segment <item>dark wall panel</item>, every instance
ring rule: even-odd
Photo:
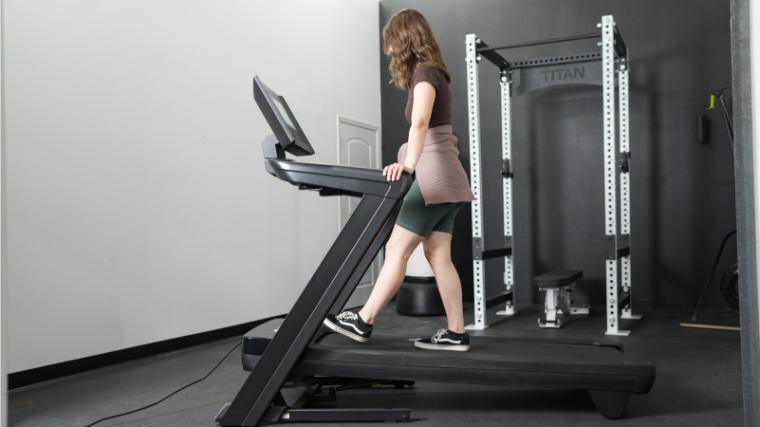
[[[632,231],[634,300],[644,306],[691,306],[695,301],[723,234],[735,228],[732,159],[718,115],[713,115],[712,144],[700,145],[696,142],[695,116],[705,108],[708,91],[730,84],[729,1],[699,0],[569,0],[473,1],[451,0],[383,0],[380,5],[382,26],[393,13],[403,8],[416,8],[426,15],[436,33],[453,76],[453,125],[460,138],[461,159],[469,171],[464,41],[466,33],[475,33],[492,46],[596,31],[596,24],[603,14],[613,14],[631,52]],[[601,88],[590,87],[548,89],[513,98],[513,160],[515,172],[514,198],[517,290],[519,303],[536,301],[531,277],[553,268],[579,268],[585,271],[581,294],[596,304],[603,301],[603,200]],[[480,66],[483,154],[483,197],[487,242],[497,246],[502,236],[498,70],[485,60]],[[382,57],[383,153],[385,164],[394,161],[397,148],[406,139],[408,128],[403,118],[406,93],[388,84],[387,58]],[[470,208],[459,213],[454,242],[454,256],[467,295],[471,295]],[[525,48],[504,52],[504,56],[514,60],[596,50],[594,39],[570,44]],[[487,262],[488,295],[497,295],[502,288],[503,261],[495,260]],[[720,267],[736,260],[733,244]],[[715,292],[712,304],[723,304]]]

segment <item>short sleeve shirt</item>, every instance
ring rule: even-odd
[[[435,88],[436,94],[428,127],[431,128],[438,126],[451,124],[451,98],[449,85],[442,71],[427,64],[421,63],[416,68],[412,76],[405,113],[405,118],[410,125],[414,100],[414,87],[421,82],[428,82]]]

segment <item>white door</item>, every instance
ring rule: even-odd
[[[340,165],[379,169],[382,167],[380,134],[378,126],[343,116],[339,114],[337,119],[338,133],[338,161]],[[382,255],[380,253],[370,266],[345,307],[353,307],[363,305],[369,295],[382,264]],[[339,225],[341,229],[361,199],[345,196],[340,196]]]

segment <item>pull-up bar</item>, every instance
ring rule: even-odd
[[[516,48],[536,46],[581,40],[601,37],[601,33],[597,32],[595,33],[591,33],[573,36],[560,37],[541,40],[494,47],[488,47],[478,48],[478,53],[483,53],[487,51],[494,51],[512,49]]]
[[[601,32],[584,34],[571,36],[553,38],[493,47],[488,46],[486,43],[479,39],[477,42],[477,53],[490,61],[500,68],[504,69],[513,67],[511,63],[496,51],[519,48],[561,43],[581,40],[602,38]],[[627,57],[627,47],[617,27],[614,27],[614,49],[620,57]],[[525,63],[530,61],[521,61]]]

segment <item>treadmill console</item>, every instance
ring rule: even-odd
[[[253,89],[254,99],[274,134],[274,138],[268,137],[263,142],[264,153],[267,158],[284,158],[285,151],[297,156],[311,155],[315,152],[293,114],[284,98],[265,85],[257,75],[253,77]]]

